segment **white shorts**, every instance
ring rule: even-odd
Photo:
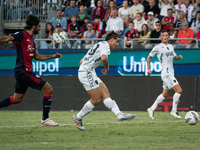
[[[79,70],[78,72],[78,76],[79,80],[83,86],[86,90],[86,91],[94,89],[99,87],[99,83],[103,82],[101,80],[96,74],[95,70],[93,71]]]
[[[178,84],[179,84],[176,78],[172,75],[161,75],[161,78],[163,82],[163,89],[165,89],[169,90],[173,89],[174,86]]]

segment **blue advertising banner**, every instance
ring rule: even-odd
[[[52,54],[56,52],[60,52],[63,56],[62,60],[58,59],[54,59],[46,61],[37,61],[33,60],[33,72],[39,75],[77,75],[80,60],[83,58],[87,51],[88,50],[37,50],[41,53],[46,54],[44,55]],[[146,62],[150,51],[145,50],[143,51],[118,50],[113,50],[108,58],[109,60],[110,71],[109,71],[108,75],[134,76],[147,76],[146,67]],[[184,56],[182,60],[174,61],[175,75],[182,76],[200,76],[200,49],[189,49],[187,50],[175,50],[176,54]],[[13,70],[15,66],[16,58],[15,50],[0,50],[0,75],[13,75]],[[162,69],[157,57],[153,57],[151,64],[152,75],[160,75]],[[104,67],[102,66],[96,69],[98,75],[102,75],[101,70]]]

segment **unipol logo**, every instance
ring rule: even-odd
[[[123,76],[128,75],[143,75],[147,76],[148,75],[147,72],[147,62],[145,57],[141,57],[140,59],[135,59],[134,56],[123,56],[123,64],[122,66],[118,66],[118,73]],[[156,61],[152,61],[150,65],[150,69],[151,69],[153,75],[158,75],[160,74],[162,69],[159,61],[157,59]]]

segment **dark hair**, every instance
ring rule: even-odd
[[[110,0],[109,5],[111,1],[112,2],[115,4],[114,0]]]
[[[168,10],[173,11],[172,8],[168,8],[167,11],[170,11]]]
[[[101,16],[97,15],[96,14],[95,19],[100,19],[100,17]]]
[[[45,28],[45,37],[48,37],[49,31],[48,29],[47,31],[47,25],[51,25],[51,31],[52,35],[55,29],[52,24],[53,23],[47,22]]]
[[[30,30],[33,26],[33,25],[37,26],[40,22],[40,19],[37,17],[31,14],[27,16],[26,25],[24,28],[26,30]]]
[[[160,33],[160,35],[163,33],[167,32],[169,36],[169,34],[167,30],[161,30]]]
[[[88,22],[87,25],[90,24],[94,25],[93,24],[92,22]]]
[[[200,14],[200,11],[197,11],[195,15],[195,19],[196,21],[196,17],[199,12]]]
[[[60,11],[62,12],[62,9],[57,9],[57,12]]]
[[[146,31],[143,31],[143,29],[141,31],[141,35],[143,36],[147,35],[148,31],[149,31],[148,26],[147,24],[143,24],[142,27],[143,28],[143,26],[146,26]]]
[[[134,25],[134,22],[132,21],[128,22],[131,23]]]
[[[81,6],[85,7],[83,6],[85,5],[81,4],[79,6],[79,10]]]
[[[154,23],[160,23],[161,25],[161,21],[157,21]]]
[[[84,20],[86,19],[90,20],[90,18],[89,17],[85,17]]]
[[[116,40],[118,37],[119,39],[119,35],[113,31],[112,31],[106,35],[105,40],[106,41],[108,41],[113,38]]]

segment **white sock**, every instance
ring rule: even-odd
[[[152,104],[151,108],[153,112],[158,106],[158,105],[166,98],[162,96],[164,95],[160,94],[157,98],[153,105]]]
[[[172,110],[173,112],[177,112],[178,101],[181,95],[182,94],[176,93],[175,93],[173,97],[173,103]]]
[[[92,106],[94,105],[90,102],[90,99],[89,101],[85,103],[85,104],[81,110],[77,115],[77,119],[81,119],[92,111],[95,107],[96,106]]]
[[[121,112],[119,109],[119,108],[115,101],[110,98],[106,98],[103,102],[105,106],[109,109],[116,115]]]

